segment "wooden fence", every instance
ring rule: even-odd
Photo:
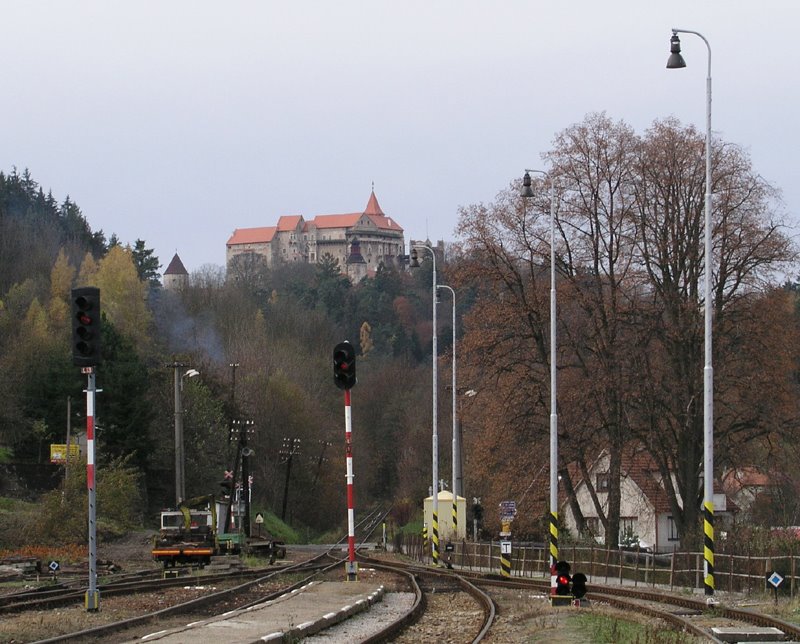
[[[615,583],[635,586],[657,586],[672,589],[703,589],[704,554],[693,552],[681,552],[653,554],[640,551],[569,545],[560,547],[560,559],[570,562],[572,573],[583,572],[595,583],[611,584]],[[794,597],[800,584],[797,572],[799,555],[761,556],[715,553],[715,590],[743,593],[760,593],[773,587],[767,585],[767,577],[776,571],[785,578],[783,592]],[[455,567],[472,571],[500,571],[500,541],[469,542],[464,541],[441,546],[443,560],[451,562]],[[511,576],[549,579],[549,550],[543,546],[512,542]],[[397,545],[402,553],[418,561],[431,562],[430,546],[419,535],[405,535]],[[453,547],[449,553],[446,547]]]

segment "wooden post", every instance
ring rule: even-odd
[[[670,578],[670,590],[672,591],[674,588],[674,584],[675,562],[677,553],[674,549],[671,555]]]

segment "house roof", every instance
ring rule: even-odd
[[[297,229],[299,224],[303,221],[303,217],[300,215],[286,215],[279,218],[277,226],[277,231],[280,232],[292,231]]]
[[[745,488],[762,488],[774,485],[770,477],[756,467],[746,466],[741,468],[729,470],[723,474],[722,481],[722,487],[727,494],[735,494]]]
[[[258,243],[266,243],[271,242],[277,229],[276,225],[267,227],[262,227],[235,229],[232,235],[227,242],[228,246],[234,245]]]
[[[176,252],[168,266],[164,272],[164,275],[188,275],[188,272],[179,257]]]
[[[671,512],[669,497],[661,482],[661,475],[656,462],[642,445],[634,442],[629,444],[622,451],[621,476],[630,478],[640,489],[657,513]],[[603,450],[594,462],[589,465],[590,474],[595,474],[599,471],[595,468],[607,455],[607,450]],[[576,487],[584,482],[577,468],[570,467],[570,473],[576,475],[575,482]],[[723,489],[719,482],[715,481],[714,489],[715,493],[722,493]],[[728,510],[735,511],[737,507],[727,498]]]

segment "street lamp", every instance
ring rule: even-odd
[[[416,269],[419,265],[417,249],[427,249],[430,253],[433,261],[432,284],[432,316],[433,320],[432,337],[432,558],[434,566],[439,564],[438,507],[438,425],[437,421],[438,409],[437,391],[438,387],[437,360],[437,314],[436,277],[436,256],[434,251],[430,246],[423,244],[412,246],[411,252],[410,267]]]
[[[184,379],[194,377],[199,375],[199,371],[194,369],[190,369],[181,374],[179,371],[187,365],[175,362],[171,365],[174,369],[174,397],[175,409],[174,413],[175,425],[175,487],[176,507],[186,498],[185,491],[184,456],[183,425],[182,392]]]
[[[523,179],[523,188],[521,194],[522,198],[528,198],[534,195],[531,185],[530,173],[534,172],[542,174],[549,178],[551,199],[550,208],[550,275],[551,279],[550,298],[550,386],[551,391],[550,406],[550,540],[551,572],[555,570],[555,565],[558,560],[558,501],[557,497],[558,483],[557,471],[558,467],[558,436],[556,353],[556,281],[554,240],[555,242],[555,219],[556,189],[555,180],[549,177],[544,171],[526,169]]]
[[[671,51],[666,67],[670,69],[685,68],[686,64],[681,54],[679,33],[694,34],[703,40],[708,50],[708,62],[706,86],[705,189],[704,236],[705,249],[704,276],[704,350],[705,354],[704,377],[704,539],[705,573],[704,580],[705,594],[711,599],[714,593],[714,532],[713,528],[714,514],[713,489],[713,377],[712,354],[712,332],[711,263],[712,245],[711,210],[712,206],[711,185],[711,107],[712,97],[711,62],[711,50],[709,42],[702,34],[696,31],[673,28],[670,41]]]
[[[459,460],[458,450],[457,399],[456,354],[456,297],[455,290],[451,287],[447,285],[437,285],[437,289],[446,289],[450,291],[453,303],[452,310],[452,493],[453,497],[452,502],[452,526],[456,540],[458,537],[458,532],[457,493],[458,489],[457,482],[458,471],[457,464]]]

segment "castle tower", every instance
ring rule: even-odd
[[[189,275],[177,253],[176,253],[166,269],[163,278],[163,285],[165,290],[174,291],[180,291],[188,285],[188,279]]]

